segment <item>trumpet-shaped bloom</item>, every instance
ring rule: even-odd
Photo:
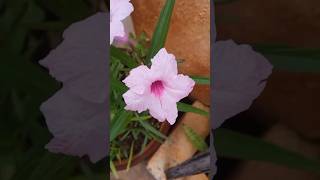
[[[131,5],[130,0],[111,0],[110,3],[110,44],[112,44],[115,37],[118,36],[123,37],[125,34],[124,26],[122,22],[125,18],[129,16],[134,9],[132,3]]]
[[[108,35],[107,30],[107,23],[106,21],[109,17],[107,13],[98,13],[90,17],[79,22],[74,23],[64,31],[62,43],[56,48],[50,52],[48,56],[41,60],[40,64],[47,68],[52,76],[63,84],[62,88],[55,94],[41,105],[41,110],[46,119],[46,123],[53,137],[45,147],[51,152],[60,153],[82,157],[88,155],[92,162],[96,162],[106,157],[108,150],[107,142],[108,134],[107,121],[109,116],[106,109],[108,102],[107,84],[108,80],[108,74],[106,70],[108,66],[108,55],[106,52],[106,44]]]
[[[126,104],[125,110],[137,111],[139,112],[149,110],[150,115],[161,122],[167,120],[171,125],[175,123],[178,113],[176,102],[189,95],[195,84],[193,80],[187,76],[178,73],[177,68],[177,63],[174,55],[168,53],[163,47],[153,58],[151,68],[144,65],[138,67],[131,70],[130,74],[123,81],[129,89],[123,96]]]

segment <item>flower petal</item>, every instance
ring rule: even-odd
[[[107,43],[108,39],[108,30],[107,21],[105,20],[109,19],[109,13],[96,13],[96,14],[78,22],[71,24],[63,33],[63,35],[64,43],[69,45],[75,48],[76,46],[79,50],[79,46],[86,49],[90,49],[97,50],[104,52],[106,54]]]
[[[72,24],[64,33],[64,41],[55,49],[51,51],[47,57],[40,61],[40,64],[49,69],[50,74],[58,80],[64,83],[64,86],[67,86],[70,91],[89,101],[96,102],[104,102],[107,97],[107,87],[108,75],[106,70],[108,66],[107,60],[108,56],[106,52],[107,32],[106,34],[107,28],[105,22],[107,17],[106,13],[98,13],[82,21]]]
[[[175,123],[178,116],[177,104],[176,103],[177,101],[173,98],[166,92],[165,91],[161,97],[161,106],[166,115],[166,119],[172,126]]]
[[[123,81],[127,87],[128,87],[136,93],[141,94],[142,94],[146,91],[147,91],[152,82],[150,78],[150,70],[147,66],[141,65],[131,70],[130,73]]]
[[[148,98],[148,107],[150,115],[156,119],[161,122],[165,121],[166,117],[166,112],[163,110],[162,105],[160,99],[153,95],[150,95]]]
[[[165,48],[162,48],[151,60],[152,63],[151,68],[152,74],[156,74],[161,77],[168,77],[172,76],[177,75],[177,63],[174,55],[167,52]]]
[[[54,136],[50,143],[46,146],[51,152],[62,153],[69,155],[80,156],[88,155],[92,162],[96,162],[104,158],[107,154],[107,124],[108,114],[105,108],[107,105],[107,101],[103,104],[99,104],[87,102],[71,94],[66,89],[62,89],[46,102],[41,105],[41,110],[46,118],[46,122],[50,131]]]
[[[272,71],[272,65],[261,55],[252,50],[251,46],[243,45],[238,45],[231,41],[222,41],[215,44],[213,48],[213,55],[214,87],[212,95],[213,111],[212,115],[214,120],[214,128],[219,127],[223,122],[225,120],[249,108],[254,99],[262,92],[266,84],[266,80]]]
[[[52,51],[50,53],[45,59],[41,60],[40,64],[41,64],[49,69],[50,74],[58,80],[64,83],[70,91],[85,99],[89,101],[96,102],[103,102],[107,97],[107,85],[108,77],[106,69],[108,65],[107,64],[107,54],[100,51],[87,49],[86,50],[74,48],[64,43],[62,43],[59,47]]]
[[[63,84],[64,87],[68,89],[74,94],[75,94],[84,99],[90,102],[102,103],[102,102],[106,101],[107,97],[107,78],[105,78],[107,75],[106,70],[102,70],[97,68],[97,69],[94,73],[90,72],[81,76],[81,77],[68,81]]]
[[[177,102],[184,98],[188,96],[192,90],[195,84],[194,79],[193,81],[190,77],[180,74],[165,82],[165,91]]]
[[[130,2],[130,0],[110,0],[110,4],[111,10],[110,9],[111,15],[112,22],[113,21],[120,21],[124,19],[129,16],[134,9],[133,5]]]
[[[123,94],[124,102],[125,100],[126,105],[125,109],[128,110],[134,111],[138,111],[140,113],[147,110],[148,104],[148,103],[146,99],[145,95],[141,95],[136,93],[132,90],[128,90],[127,92]]]
[[[119,36],[121,37],[125,35],[125,31],[123,23],[120,21],[111,21],[110,24],[110,45],[112,44],[115,38],[115,37]]]

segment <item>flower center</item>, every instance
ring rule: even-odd
[[[158,97],[162,95],[164,89],[163,82],[159,80],[155,81],[151,84],[151,93],[152,93],[156,96]]]

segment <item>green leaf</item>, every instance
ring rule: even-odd
[[[28,1],[27,9],[21,21],[23,22],[21,23],[34,22],[40,22],[45,19],[45,14],[44,10],[39,7],[34,1],[30,0],[31,1]]]
[[[176,0],[167,0],[161,12],[157,25],[152,38],[151,45],[146,60],[146,64],[150,64],[151,59],[160,49],[164,47],[166,39],[169,29],[170,22],[174,7],[175,1]]]
[[[268,162],[276,164],[285,166],[291,168],[301,169],[310,171],[320,173],[320,162],[310,159],[302,155],[285,149],[273,144],[264,141],[264,140],[235,132],[225,129],[216,129],[215,132],[215,146],[218,156],[224,157],[233,158],[244,160],[252,160]]]
[[[134,68],[138,66],[137,62],[128,55],[119,49],[113,46],[111,46],[110,49],[110,55],[112,59],[120,61],[122,64],[130,68]]]
[[[208,77],[192,76],[189,76],[197,83],[195,84],[204,85],[210,85],[210,78]]]
[[[128,162],[126,169],[127,172],[130,170],[131,164],[133,158],[133,154],[134,144],[135,141],[134,140],[131,144],[129,157]]]
[[[17,171],[14,176],[11,180],[22,180],[20,179],[28,180],[41,179],[46,176],[46,180],[65,179],[70,176],[72,172],[75,168],[76,163],[75,158],[69,156],[65,156],[54,154],[48,152],[43,149],[37,148],[33,148],[27,152],[21,154],[17,167]]]
[[[202,151],[202,152],[208,149],[208,146],[203,138],[196,132],[190,127],[189,127],[184,124],[183,123],[183,128],[186,135],[188,139],[192,144],[198,151]]]
[[[96,175],[91,168],[92,167],[89,167],[87,163],[86,163],[82,160],[80,163],[80,167],[82,171],[85,175],[87,179],[93,180],[97,180],[99,179]]]
[[[112,88],[113,89],[120,93],[121,94],[125,93],[128,89],[127,86],[126,86],[121,82],[118,80],[111,78],[110,84]]]
[[[156,129],[148,122],[144,120],[139,120],[140,124],[148,131],[152,133],[158,137],[159,137],[163,139],[167,139],[167,137],[161,133],[161,132]]]
[[[217,4],[221,4],[230,3],[235,1],[237,0],[214,0],[214,3]]]
[[[112,141],[119,135],[124,131],[130,121],[130,116],[132,116],[132,114],[123,109],[117,113],[111,123],[110,132],[110,141]]]
[[[308,57],[298,57],[287,55],[268,54],[264,54],[265,57],[271,62],[275,69],[288,71],[293,72],[310,72],[319,73],[320,71],[320,60]]]
[[[184,112],[190,112],[198,114],[205,116],[209,116],[209,112],[203,110],[195,107],[191,105],[179,102],[178,101],[177,106],[179,111]]]
[[[95,179],[93,180],[107,180],[107,178],[108,174],[107,176],[104,172],[104,174],[95,175],[94,177]],[[75,177],[69,178],[66,180],[88,180],[88,177],[84,176],[77,176]]]
[[[275,45],[254,45],[254,49],[259,52],[263,54],[271,63],[274,67],[275,69],[288,71],[293,72],[313,72],[317,73],[320,72],[320,49],[308,48],[294,48],[285,46]]]
[[[143,121],[147,120],[152,118],[152,117],[148,115],[149,116],[141,116],[132,118],[131,121],[141,121],[139,120]]]
[[[52,13],[60,18],[69,22],[74,22],[87,17],[94,12],[90,11],[90,7],[85,0],[67,0],[69,1],[61,0],[40,0],[41,5],[51,12]]]
[[[5,49],[0,49],[0,56],[5,59],[0,62],[0,81],[3,88],[14,89],[20,89],[36,97],[33,99],[40,103],[51,95],[60,87],[59,83],[52,78],[47,72],[40,68],[40,65],[33,64],[33,63],[26,60],[22,56],[15,54],[9,50]],[[8,76],[9,74],[11,78],[4,78]]]
[[[31,180],[34,179],[40,179],[44,177],[50,177],[54,176],[58,172],[69,166],[74,166],[72,162],[72,158],[70,157],[62,157],[50,154],[47,154],[49,155],[43,157],[43,158],[39,164],[37,164],[37,166],[32,172],[29,179]]]
[[[119,176],[117,172],[116,168],[113,162],[110,160],[110,168],[112,172],[112,173],[115,177],[117,180],[119,177]]]
[[[67,28],[70,23],[63,21],[47,21],[45,22],[27,22],[22,24],[22,26],[31,30],[35,30],[50,31],[62,31]]]

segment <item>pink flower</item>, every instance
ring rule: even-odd
[[[124,26],[122,22],[122,20],[123,20],[130,15],[133,10],[134,9],[132,3],[131,5],[130,0],[111,0],[110,3],[110,44],[112,44],[115,37],[118,36],[122,37],[125,35]]]
[[[126,104],[125,110],[137,111],[140,113],[143,111],[149,110],[150,115],[161,122],[167,120],[171,125],[175,123],[178,113],[177,107],[176,103],[189,94],[192,90],[195,84],[193,80],[187,76],[178,73],[177,68],[177,64],[174,55],[168,53],[163,47],[155,56],[152,60],[151,69],[144,65],[138,67],[131,70],[130,74],[123,81],[129,89],[123,96]]]
[[[108,74],[105,67],[108,67],[108,56],[105,45],[108,37],[106,19],[109,18],[107,13],[97,13],[97,14],[69,26],[63,33],[63,41],[43,59],[39,63],[47,68],[54,78],[62,83],[63,87],[41,105],[41,110],[46,119],[46,123],[53,137],[46,146],[49,151],[55,153],[60,153],[82,157],[87,155],[92,162],[97,162],[103,159],[107,156],[108,148],[107,144],[108,134],[107,122],[109,114],[106,108],[109,102],[107,90]]]
[[[133,43],[130,39],[128,34],[124,33],[126,34],[123,36],[118,36],[114,37],[114,40],[113,45],[116,47],[123,48],[127,47],[131,45],[133,45]]]

